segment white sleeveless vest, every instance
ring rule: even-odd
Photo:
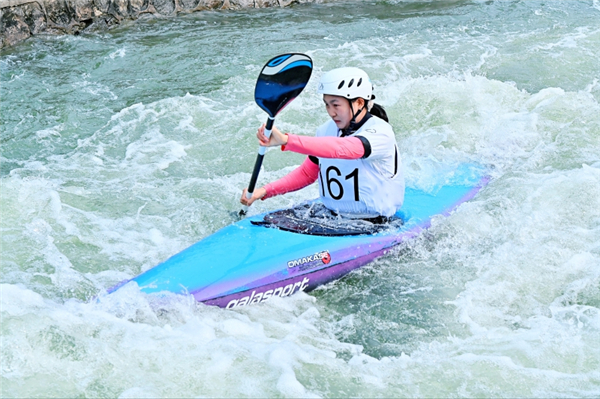
[[[373,116],[356,132],[348,137],[362,136],[368,140],[372,152],[365,158],[351,160],[324,158],[319,158],[319,187],[321,199],[326,207],[338,213],[358,217],[365,217],[381,215],[386,216],[391,216],[402,206],[405,187],[400,156],[392,127],[385,121],[377,117]],[[340,131],[331,119],[317,129],[316,137],[331,136],[337,137]]]

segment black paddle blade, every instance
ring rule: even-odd
[[[258,105],[273,118],[290,102],[300,94],[310,79],[313,65],[311,58],[306,55],[297,53],[290,53],[277,56],[271,59],[263,68],[258,78],[255,89],[255,100]]]

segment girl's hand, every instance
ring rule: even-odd
[[[258,130],[257,135],[260,145],[266,147],[286,145],[288,141],[288,136],[282,133],[274,125],[272,129],[270,138],[268,140],[264,132],[265,130],[265,123]]]
[[[251,198],[246,198],[247,192],[247,188],[244,189],[240,201],[243,205],[248,206],[252,205],[255,201],[263,198],[266,194],[267,193],[265,187],[260,187],[262,188],[255,189],[255,190],[252,194]]]

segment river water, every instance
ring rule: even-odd
[[[600,1],[344,1],[279,9],[197,13],[180,17],[138,20],[109,31],[75,36],[39,36],[1,52],[1,317],[1,397],[599,397],[600,390]],[[241,190],[248,183],[257,148],[254,132],[266,116],[253,102],[253,87],[262,65],[277,53],[306,52],[316,64],[308,89],[278,116],[277,124],[284,130],[310,135],[327,117],[315,84],[324,71],[341,66],[361,66],[371,75],[379,103],[386,107],[401,149],[407,184],[433,190],[437,175],[465,161],[485,164],[494,180],[478,196],[447,218],[436,219],[428,233],[377,261],[321,289],[234,311],[199,305],[188,297],[156,298],[128,289],[106,296],[104,290],[151,267],[233,221]],[[260,177],[263,184],[288,173],[303,157],[270,150]],[[317,196],[317,186],[255,205],[254,213],[280,208]]]

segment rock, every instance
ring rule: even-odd
[[[32,34],[37,34],[43,32],[47,26],[43,11],[41,7],[38,3],[34,2],[33,3],[29,3],[23,6],[23,9],[25,13],[25,17],[24,22],[28,25],[29,29]]]
[[[117,24],[124,20],[135,20],[142,14],[148,13],[158,15],[174,15],[181,12],[186,13],[212,9],[234,9],[276,7],[286,7],[294,3],[319,2],[323,0],[0,0],[0,48],[11,46],[39,33],[66,34],[77,34],[89,28],[104,29]]]
[[[31,31],[27,23],[25,23],[25,14],[22,7],[16,7],[13,9],[1,10],[0,21],[0,29],[2,29],[2,39],[1,41],[2,47],[13,45],[31,36]]]

